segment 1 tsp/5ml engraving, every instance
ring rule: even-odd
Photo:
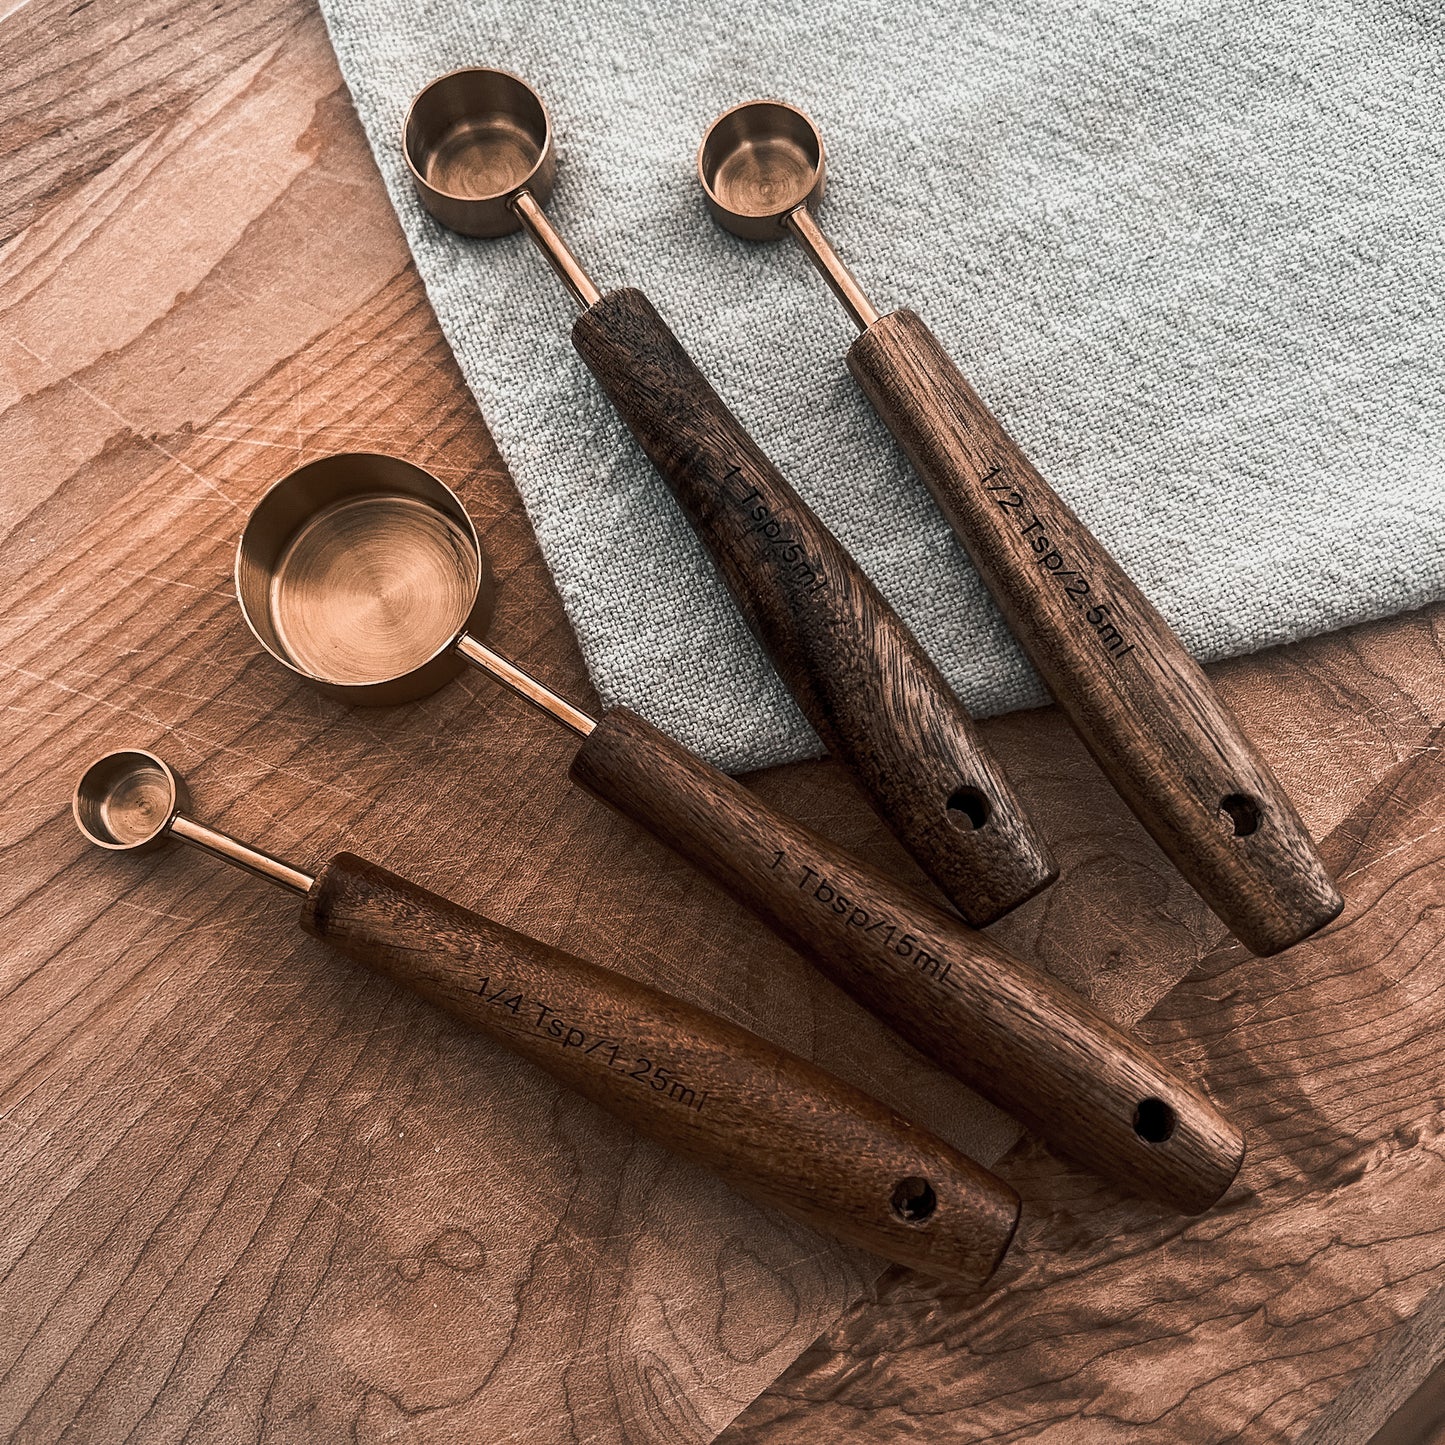
[[[826,589],[829,579],[808,556],[801,541],[789,535],[758,487],[754,486],[744,496],[731,485],[741,476],[741,469],[733,465],[723,477],[723,496],[744,515],[744,535],[758,538],[763,550],[771,552],[789,589],[790,599],[795,601]]]

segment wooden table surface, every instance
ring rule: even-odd
[[[90,757],[124,742],[160,749],[191,779],[198,814],[307,864],[349,845],[541,937],[689,994],[996,1154],[1015,1134],[879,1028],[663,850],[566,784],[567,740],[477,677],[411,708],[362,714],[319,699],[259,656],[235,609],[228,564],[243,514],[266,485],[301,460],[347,448],[397,451],[461,489],[503,582],[495,642],[580,699],[595,701],[517,499],[430,314],[315,14],[303,0],[28,1],[0,19],[0,595],[3,618],[3,1058],[0,1062],[0,1432],[10,1439],[143,1440],[748,1440],[1365,1440],[1445,1354],[1441,1138],[1442,784],[1437,741],[1445,713],[1441,610],[1404,617],[1215,669],[1219,681],[1340,871],[1348,911],[1327,936],[1268,962],[1243,955],[1143,835],[1052,710],[993,721],[986,728],[1064,862],[1061,882],[994,930],[1144,1031],[1246,1125],[1253,1149],[1238,1187],[1204,1219],[1185,1222],[1122,1199],[1023,1141],[1000,1166],[1024,1193],[1029,1222],[995,1290],[970,1300],[847,1252],[741,1201],[387,986],[339,967],[264,886],[192,855],[113,860],[84,847],[68,819],[69,788]],[[918,876],[833,767],[808,763],[754,779],[763,794],[916,882]]]

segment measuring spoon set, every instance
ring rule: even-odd
[[[973,722],[887,601],[737,422],[640,291],[600,292],[545,215],[557,164],[546,109],[528,85],[501,70],[466,69],[441,77],[418,94],[405,121],[404,149],[421,202],[445,227],[480,238],[526,229],[581,307],[573,342],[705,541],[740,608],[826,745],[958,912],[937,905],[771,807],[624,707],[591,716],[485,644],[495,596],[488,561],[462,502],[433,475],[399,458],[367,454],[329,456],[282,477],[255,506],[239,542],[234,582],[246,623],[275,661],[327,694],[357,704],[400,704],[425,696],[473,665],[542,710],[577,739],[570,778],[675,850],[900,1035],[1066,1155],[1127,1189],[1193,1214],[1227,1190],[1243,1160],[1244,1138],[1201,1092],[1059,982],[975,932],[1048,885],[1056,865]],[[147,851],[176,836],[299,895],[302,927],[359,962],[390,975],[750,1196],[894,1261],[978,1286],[1001,1260],[1018,1222],[1019,1198],[987,1170],[843,1081],[690,1004],[517,933],[345,852],[311,874],[192,820],[184,783],[158,756],[128,749],[93,763],[75,791],[74,819],[89,841],[112,852]],[[824,190],[823,141],[803,112],[769,100],[728,110],[703,139],[697,170],[711,214],[738,236],[799,238],[861,329],[847,363],[928,484],[1059,702],[1115,786],[1202,896],[1255,953],[1274,953],[1329,923],[1342,903],[1289,799],[1164,621],[1025,459],[912,311],[880,316],[825,240],[812,213]]]

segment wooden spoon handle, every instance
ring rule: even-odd
[[[1231,1183],[1243,1157],[1243,1137],[1199,1091],[1169,1071],[1141,1043],[1110,1024],[1061,983],[1011,956],[946,912],[775,810],[626,709],[612,709],[584,742],[570,769],[573,778],[674,848],[921,1051],[1016,1117],[1058,1149],[1128,1188],[1194,1213],[1214,1202]]]
[[[1281,786],[1167,623],[1097,540],[1040,476],[959,372],[930,331],[913,312],[904,309],[880,318],[856,339],[848,354],[849,368],[932,491],[1031,659],[1105,773],[1184,876],[1245,945],[1257,954],[1270,955],[1312,934],[1336,917],[1343,903],[1301,819]]]
[[[392,977],[489,1035],[656,1141],[715,1172],[744,1194],[895,1262],[976,1286],[988,1278],[1006,1250],[1017,1220],[1020,1201],[1008,1186],[953,1148],[847,1084],[736,1025],[661,992],[503,927],[359,858],[341,853],[323,868],[303,906],[302,926],[352,958]]]
[[[1056,876],[1057,867],[998,764],[989,755],[972,720],[901,620],[847,552],[747,435],[640,291],[612,291],[578,318],[573,342],[677,498],[708,548],[749,624],[830,752],[848,767],[881,818],[971,923],[986,925],[1038,891]]]

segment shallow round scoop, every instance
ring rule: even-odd
[[[73,811],[78,828],[96,846],[113,851],[147,851],[161,846],[176,816],[190,804],[184,782],[159,757],[141,750],[125,750],[108,754],[89,766],[78,782],[73,799]]]
[[[820,132],[805,112],[780,101],[751,101],[722,113],[705,134],[698,153],[698,171],[709,211],[722,227],[743,238],[757,240],[774,239],[784,234],[784,217],[801,206],[813,207],[822,198],[827,164]]]
[[[354,703],[392,704],[425,696],[456,676],[467,663],[453,646],[465,632],[483,633],[490,619],[494,595],[489,568],[473,525],[456,495],[429,472],[399,459],[379,454],[342,454],[311,462],[280,479],[256,505],[241,536],[236,563],[236,587],[243,614],[256,637],[276,659],[326,692]]]
[[[497,237],[521,229],[511,203],[524,188],[542,205],[549,199],[556,173],[549,118],[540,97],[519,77],[495,68],[466,68],[449,73],[428,84],[414,97],[403,127],[403,148],[419,197],[427,210],[447,228],[474,237]]]

